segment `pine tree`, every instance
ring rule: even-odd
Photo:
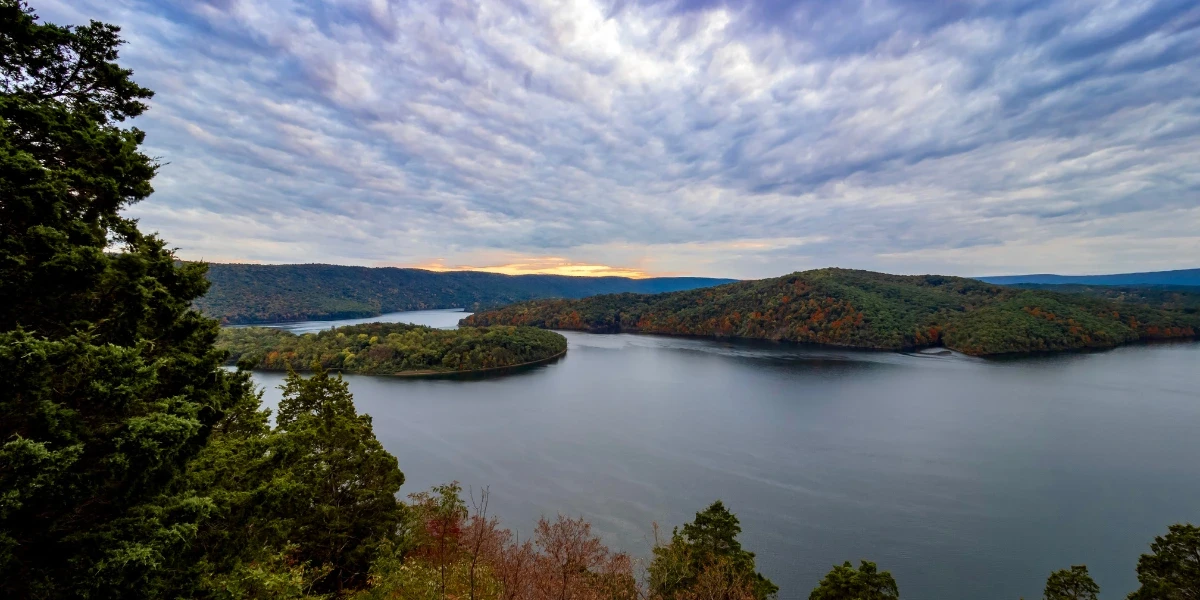
[[[673,531],[670,543],[655,547],[653,560],[649,568],[651,594],[665,599],[682,598],[702,580],[711,579],[718,573],[725,584],[746,588],[747,594],[759,600],[774,597],[779,590],[775,584],[755,570],[755,554],[743,549],[737,538],[741,531],[737,517],[718,500],[703,511],[697,513],[693,521]]]
[[[840,566],[835,566],[822,580],[809,596],[810,600],[898,600],[899,596],[897,584],[889,571],[879,572],[876,563],[868,561],[860,561],[860,565],[857,569],[847,560]]]
[[[181,265],[163,241],[142,231],[121,210],[149,196],[157,164],[139,150],[145,133],[123,124],[144,111],[151,92],[133,82],[130,71],[118,66],[119,29],[99,22],[72,28],[42,23],[22,1],[0,0],[0,367],[6,378],[0,397],[0,597],[148,597],[160,594],[164,574],[179,556],[212,503],[191,494],[166,493],[205,442],[210,428],[225,408],[248,391],[247,377],[220,370],[223,354],[213,348],[218,326],[189,307],[207,288],[203,265]]]
[[[313,565],[327,565],[331,571],[317,586],[323,591],[340,591],[363,584],[381,543],[396,544],[403,515],[401,502],[395,497],[404,480],[395,457],[386,451],[374,436],[370,415],[357,415],[349,389],[341,376],[333,377],[314,364],[314,374],[307,379],[291,372],[284,386],[271,453],[280,470],[272,484],[278,491],[277,527],[286,528],[288,539],[299,546],[298,559]]]

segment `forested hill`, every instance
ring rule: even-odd
[[[1141,339],[1195,338],[1200,328],[1200,316],[1193,310],[1167,308],[1084,295],[998,286],[971,279],[940,276],[900,276],[841,269],[824,269],[795,273],[779,278],[739,282],[710,288],[653,295],[617,294],[574,300],[547,300],[528,302],[476,314],[463,320],[464,325],[506,324],[604,332],[628,332],[756,338],[896,350],[940,345],[972,355],[983,355],[1109,347]]]
[[[656,293],[684,290],[726,283],[734,280],[687,277],[635,279],[617,277],[579,277],[548,275],[505,275],[473,271],[440,272],[402,268],[374,268],[317,264],[283,265],[221,264],[209,264],[208,276],[211,286],[207,294],[194,303],[199,310],[227,324],[240,324],[298,320],[369,317],[393,311],[445,308],[485,309],[526,300],[542,298],[574,298],[623,292]]]
[[[986,282],[1004,285],[1025,284],[1060,284],[1122,286],[1164,285],[1171,286],[1200,286],[1200,268],[1180,270],[1100,275],[1069,276],[1049,274],[1043,274],[985,277],[978,278]]]

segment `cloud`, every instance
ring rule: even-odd
[[[827,265],[967,274],[1054,270],[1076,272],[1193,267],[1200,224],[1200,8],[1188,1],[923,3],[912,0],[817,2],[625,1],[394,2],[387,0],[46,0],[35,8],[49,21],[78,24],[92,18],[120,24],[129,43],[121,54],[139,82],[157,91],[151,110],[135,124],[148,132],[149,152],[166,160],[152,198],[130,211],[194,259],[368,264],[519,265],[617,265],[635,272],[756,277]]]

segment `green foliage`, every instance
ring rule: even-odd
[[[22,2],[0,0],[0,367],[7,375],[0,399],[0,597],[151,597],[160,595],[165,578],[212,506],[208,500],[173,488],[188,461],[202,448],[210,426],[248,389],[247,377],[220,370],[223,354],[213,347],[218,326],[189,307],[207,288],[203,265],[179,265],[162,240],[142,234],[120,210],[149,196],[156,163],[138,150],[144,134],[121,123],[140,114],[151,95],[116,64],[120,42],[117,27],[96,22],[76,28],[42,24]]]
[[[1013,287],[1035,290],[1040,290],[1092,296],[1131,305],[1143,305],[1148,307],[1194,314],[1200,312],[1200,286],[1181,286],[1159,285],[1127,286],[1060,284],[1020,284]]]
[[[203,583],[192,595],[219,598],[258,598],[272,584],[297,593],[328,593],[361,587],[380,548],[397,544],[404,513],[396,495],[404,479],[395,459],[375,439],[370,416],[358,415],[345,382],[319,369],[308,379],[291,372],[284,385],[274,430],[268,425],[267,412],[258,409],[257,398],[234,407],[216,427],[211,442],[191,466],[186,485],[208,496],[214,505],[213,516],[200,525],[192,563]]]
[[[310,588],[315,574],[324,572],[326,565],[309,565],[295,561],[296,548],[287,543],[288,530],[277,521],[280,490],[275,485],[275,479],[286,466],[274,459],[275,438],[269,423],[269,411],[261,409],[259,394],[247,394],[214,425],[208,443],[190,464],[184,478],[177,483],[178,488],[203,496],[212,504],[208,517],[201,521],[172,586],[181,596],[229,599],[287,596],[283,588],[292,589],[299,576],[305,592]]]
[[[899,597],[898,586],[889,571],[879,572],[875,563],[863,560],[856,570],[849,561],[833,568],[810,594],[809,600],[897,600]]]
[[[372,569],[371,586],[351,597],[357,600],[442,600],[449,598],[474,598],[478,600],[495,600],[503,598],[503,587],[487,568],[479,569],[475,576],[474,587],[469,583],[471,579],[470,566],[466,561],[456,561],[441,569],[428,563],[417,561],[404,561],[393,556],[379,559]]]
[[[734,283],[710,288],[652,295],[620,294],[572,300],[540,300],[475,314],[463,320],[463,325],[520,325],[599,332],[632,332],[764,339],[895,350],[941,345],[970,354],[981,355],[1109,347],[1143,339],[1195,338],[1200,328],[1200,314],[1076,295],[1003,287],[963,278],[935,276],[898,276],[842,269],[825,269],[797,273],[778,278]]]
[[[324,368],[357,373],[384,374],[455,372],[508,367],[552,358],[567,350],[567,341],[561,334],[534,328],[503,326],[447,330],[397,323],[372,323],[343,327],[300,336],[272,328],[223,328],[217,346],[230,352],[230,361],[249,367],[272,370],[305,369],[316,363]]]
[[[1085,565],[1074,565],[1069,569],[1065,569],[1054,572],[1048,577],[1043,596],[1044,600],[1097,600],[1100,588],[1090,576]]]
[[[253,562],[237,563],[231,571],[205,572],[202,579],[202,590],[215,599],[228,600],[257,599],[324,600],[332,595],[314,593],[315,584],[328,574],[330,566],[314,567],[293,558],[298,548],[294,545],[290,545],[279,552],[271,554],[264,552]]]
[[[1176,524],[1170,526],[1166,536],[1157,536],[1151,546],[1151,553],[1140,555],[1137,566],[1137,574],[1140,585],[1139,589],[1129,595],[1130,600],[1193,600],[1200,597],[1200,527],[1189,524]]]
[[[318,370],[307,380],[292,372],[285,383],[277,417],[277,436],[272,448],[274,461],[286,466],[272,481],[282,502],[277,519],[282,520],[290,530],[289,540],[299,546],[297,557],[310,564],[331,565],[332,571],[317,588],[332,591],[363,584],[379,543],[395,541],[402,514],[396,495],[404,479],[395,459],[374,437],[370,416],[356,414],[351,395],[341,377],[332,378],[323,370]]]
[[[203,312],[228,324],[244,324],[283,321],[368,317],[395,311],[446,308],[491,308],[525,300],[552,297],[578,298],[598,294],[625,292],[658,293],[727,283],[733,280],[700,278],[654,278],[638,280],[618,277],[580,277],[549,275],[526,275],[516,276],[479,272],[433,272],[419,269],[375,268],[314,264],[283,265],[212,264],[207,273],[213,287],[195,303]]]
[[[754,554],[743,549],[737,538],[741,531],[738,519],[719,500],[697,514],[693,521],[673,530],[671,543],[656,546],[653,550],[654,557],[649,568],[650,592],[657,597],[671,599],[688,597],[687,592],[695,588],[705,572],[720,573],[727,583],[744,582],[753,597],[759,600],[772,597],[777,593],[778,587],[755,570]]]

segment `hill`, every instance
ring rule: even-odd
[[[545,300],[528,302],[476,314],[461,321],[465,325],[529,325],[558,329],[753,338],[894,350],[942,346],[973,355],[985,355],[1109,347],[1138,340],[1195,338],[1200,328],[1200,314],[1076,294],[998,286],[971,279],[940,276],[900,276],[841,269],[824,269],[797,273],[777,278],[733,283],[710,288],[653,295],[622,294],[598,296],[579,300]]]
[[[211,286],[207,294],[194,303],[198,309],[225,324],[245,324],[301,320],[369,317],[394,311],[448,308],[485,309],[521,301],[542,298],[574,298],[623,292],[656,293],[691,289],[726,283],[734,280],[686,277],[635,279],[616,277],[579,277],[548,275],[506,275],[472,271],[440,272],[402,268],[376,268],[315,264],[291,265],[213,264],[209,265],[208,276]]]
[[[1026,284],[1061,284],[1139,286],[1150,285],[1187,286],[1200,286],[1200,269],[1179,270],[1101,275],[1069,276],[1046,274],[982,277],[977,279],[986,282],[1003,285]]]
[[[527,327],[460,328],[456,330],[443,330],[414,325],[394,323],[370,323],[329,329],[318,333],[299,335],[273,328],[255,327],[221,329],[216,347],[229,352],[229,362],[266,370],[309,370],[315,362],[323,369],[357,373],[395,375],[463,372],[504,368],[547,360],[565,352],[568,344],[562,335],[549,331]]]

